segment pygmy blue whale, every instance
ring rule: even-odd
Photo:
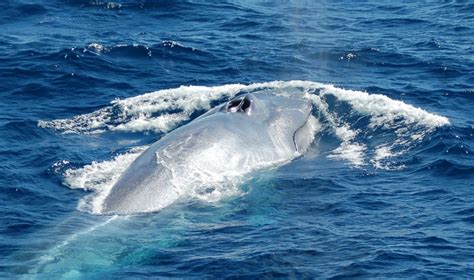
[[[278,94],[261,92],[257,93],[240,95],[227,102],[216,107],[187,124],[172,131],[153,144],[138,157],[119,178],[104,201],[102,212],[127,214],[132,213],[157,211],[167,206],[191,191],[211,192],[216,184],[224,184],[229,180],[241,177],[253,171],[283,164],[303,154],[314,139],[314,133],[317,126],[316,120],[312,114],[311,102],[301,96]]]

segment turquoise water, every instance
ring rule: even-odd
[[[403,1],[327,2],[286,1],[279,3],[264,1],[129,1],[7,1],[0,4],[0,220],[0,278],[81,278],[85,279],[166,277],[187,278],[474,278],[474,178],[472,105],[474,84],[474,5],[469,1],[407,2]],[[141,151],[174,129],[186,124],[211,108],[239,94],[258,91],[278,92],[304,96],[313,103],[313,114],[321,126],[308,153],[288,163],[248,174],[238,184],[221,186],[209,195],[190,193],[158,212],[126,216],[102,215],[101,206],[105,195],[120,175]]]

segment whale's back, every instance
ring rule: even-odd
[[[277,165],[292,159],[298,155],[298,145],[309,145],[309,141],[299,141],[301,131],[307,123],[310,112],[308,102],[298,100],[291,104],[285,104],[288,98],[253,100],[253,110],[251,114],[243,110],[239,113],[230,113],[222,106],[184,126],[171,132],[155,143],[142,153],[121,176],[106,198],[102,212],[128,213],[156,211],[170,204],[187,193],[201,189],[212,189],[217,184],[223,184],[229,180],[241,177],[254,170]]]

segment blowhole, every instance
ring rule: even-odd
[[[228,102],[225,108],[227,112],[235,113],[238,112],[243,112],[248,114],[250,113],[252,101],[246,96],[238,98],[237,98]]]

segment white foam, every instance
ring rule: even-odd
[[[360,166],[364,164],[364,153],[366,149],[366,146],[362,144],[358,143],[352,143],[344,140],[338,148],[334,149],[330,155],[327,156],[330,158],[337,158],[349,161],[351,163],[355,166]]]
[[[163,114],[163,115],[156,117],[147,118],[146,116],[141,116],[126,123],[120,124],[116,126],[111,128],[112,131],[136,132],[145,131],[168,131],[175,127],[178,124],[188,119],[189,116],[185,114]]]
[[[331,158],[339,158],[347,160],[351,162],[354,166],[359,166],[364,164],[364,153],[366,149],[366,145],[354,141],[354,138],[358,135],[359,131],[357,130],[352,130],[349,125],[345,124],[341,126],[335,127],[335,133],[338,138],[342,140],[341,145],[337,148],[333,150],[331,155],[328,156]]]
[[[162,42],[162,44],[163,46],[173,48],[177,46],[179,47],[183,47],[184,48],[185,46],[175,41],[170,40],[166,40]],[[194,51],[195,49],[193,48],[192,50]]]
[[[92,43],[88,45],[86,49],[83,50],[83,52],[87,52],[88,50],[96,54],[98,54],[102,53],[102,52],[107,50],[102,44],[96,43]]]
[[[375,168],[380,169],[389,170],[400,169],[404,168],[404,165],[398,165],[391,162],[387,160],[391,158],[402,154],[406,151],[399,151],[397,152],[393,151],[393,145],[385,144],[380,144],[382,145],[378,145],[375,149],[375,152],[373,158],[372,157],[371,162]]]
[[[348,161],[355,166],[360,166],[364,164],[364,157],[365,145],[356,142],[355,139],[359,132],[360,131],[351,129],[350,125],[337,118],[336,115],[329,111],[328,104],[322,100],[320,96],[316,95],[307,95],[308,98],[310,98],[318,109],[318,112],[322,114],[326,119],[330,127],[333,131],[336,137],[338,137],[341,141],[340,146],[332,151],[332,153],[327,157],[332,158],[339,158]]]
[[[90,1],[89,3],[90,5],[106,7],[104,8],[108,9],[118,9],[122,7],[122,4],[114,2],[109,2],[94,0],[96,1]]]
[[[382,163],[387,159],[402,154],[411,148],[414,142],[422,140],[427,135],[432,132],[435,128],[450,124],[449,120],[445,117],[430,113],[421,109],[405,103],[401,101],[393,100],[386,96],[379,94],[370,94],[366,92],[349,90],[334,87],[333,85],[319,85],[319,95],[310,95],[309,97],[327,120],[329,125],[341,142],[340,146],[332,151],[332,153],[327,157],[347,160],[357,167],[366,164],[367,153],[367,149],[366,145],[355,140],[361,131],[352,129],[350,124],[344,121],[344,118],[340,116],[335,112],[330,112],[327,104],[324,98],[329,95],[335,96],[339,102],[345,102],[350,105],[353,111],[358,114],[365,115],[370,117],[370,122],[367,129],[374,130],[378,128],[394,132],[397,137],[392,143],[385,143],[377,148],[373,153],[373,158],[368,160],[377,168],[389,169],[387,164]],[[395,151],[397,147],[399,151]]]
[[[88,191],[92,191],[93,193],[84,197],[78,204],[78,209],[98,214],[102,212],[102,205],[104,200],[120,176],[128,167],[146,148],[145,146],[132,148],[129,152],[117,156],[110,160],[101,162],[93,162],[90,164],[78,169],[69,169],[64,172],[64,184],[70,188],[75,189],[82,189]]]
[[[236,84],[223,86],[213,87],[191,86],[182,86],[178,88],[162,90],[125,99],[112,101],[111,105],[91,113],[76,116],[70,119],[61,119],[49,121],[39,121],[38,126],[45,128],[50,128],[58,130],[64,133],[83,133],[87,134],[102,133],[108,131],[127,131],[136,132],[145,131],[166,132],[173,128],[181,122],[189,119],[192,113],[198,110],[205,110],[210,109],[210,103],[221,98],[233,96],[247,86]],[[175,113],[168,113],[165,111],[179,111]],[[159,116],[153,116],[162,112]]]
[[[366,92],[349,90],[338,88],[327,84],[321,92],[321,95],[329,94],[334,95],[340,100],[348,102],[354,109],[360,113],[364,113],[371,116],[371,124],[373,127],[378,126],[382,126],[402,120],[404,124],[417,124],[429,127],[438,127],[450,124],[449,120],[445,117],[433,114],[425,111],[421,109],[405,103],[401,101],[391,99],[385,95],[377,94],[370,94]]]

